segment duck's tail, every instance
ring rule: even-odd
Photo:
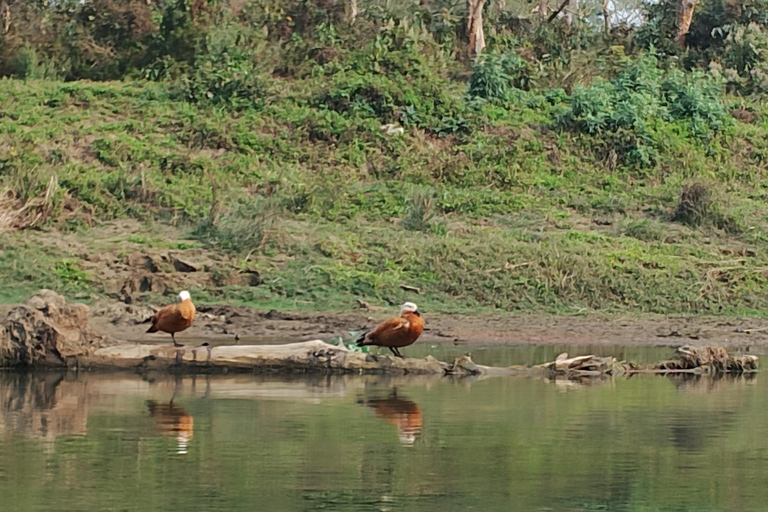
[[[365,346],[368,344],[366,340],[366,336],[371,331],[369,330],[362,332],[360,336],[356,341],[356,345],[359,346]]]

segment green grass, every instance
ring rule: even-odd
[[[768,223],[765,146],[768,139],[768,116],[758,115],[754,125],[735,122],[729,134],[704,142],[669,123],[653,128],[664,133],[659,160],[649,169],[609,163],[596,138],[553,129],[558,107],[525,92],[526,101],[486,105],[465,113],[469,131],[437,134],[413,125],[397,138],[384,135],[376,118],[357,112],[327,110],[317,98],[332,85],[323,77],[288,81],[272,80],[268,99],[259,108],[239,111],[194,105],[174,98],[163,83],[95,83],[0,80],[0,189],[9,188],[22,201],[45,201],[46,233],[26,231],[0,236],[0,301],[16,301],[40,286],[91,297],[108,292],[102,279],[81,266],[83,253],[105,250],[92,233],[112,221],[129,218],[144,222],[141,232],[119,232],[111,241],[113,251],[123,242],[141,251],[203,250],[226,259],[232,266],[258,269],[265,283],[257,287],[204,287],[194,292],[205,301],[297,309],[349,309],[357,298],[384,305],[415,299],[424,310],[455,311],[624,312],[761,314],[768,302]],[[689,226],[672,221],[684,187],[695,180],[709,188],[708,208],[720,221]],[[80,249],[44,243],[65,235],[79,239]],[[465,91],[454,83],[446,94],[459,101]],[[421,288],[419,296],[401,289],[401,283]],[[160,233],[162,226],[172,226],[173,234]]]

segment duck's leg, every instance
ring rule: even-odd
[[[398,348],[395,347],[393,350],[396,356],[402,359],[404,359],[404,356],[400,353]]]
[[[175,347],[183,347],[183,345],[176,342],[175,337],[175,333],[170,333],[172,334],[172,338],[174,346]]]

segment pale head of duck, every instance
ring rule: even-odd
[[[401,307],[401,315],[407,313],[413,313],[417,315],[417,316],[421,316],[417,306],[415,303],[411,302],[405,302]]]

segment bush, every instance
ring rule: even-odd
[[[515,53],[506,52],[499,54],[485,54],[478,58],[473,65],[469,81],[468,94],[472,97],[479,97],[491,100],[506,100],[512,88],[528,90],[530,83],[530,70],[527,62]]]
[[[18,53],[16,57],[15,68],[15,76],[22,79],[47,80],[59,80],[63,78],[56,68],[55,63],[51,60],[40,56],[36,50],[30,45],[26,44]]]
[[[737,90],[747,93],[755,93],[768,92],[768,34],[767,30],[756,23],[751,23],[747,25],[736,25],[729,28],[721,61],[721,65],[716,68],[719,72],[721,67],[726,68],[721,72]]]
[[[411,78],[398,75],[386,75],[375,73],[360,74],[354,70],[334,75],[327,89],[313,100],[314,106],[334,111],[348,118],[374,118],[383,123],[400,123],[407,127],[412,126],[436,133],[461,131],[468,128],[461,118],[463,107],[458,98],[451,94],[452,89],[449,83],[441,77],[433,75]]]
[[[700,182],[692,182],[682,188],[678,204],[672,216],[673,221],[693,227],[711,226],[732,233],[742,231],[737,220],[723,214],[720,206],[714,199],[710,187]]]
[[[723,131],[732,123],[722,99],[723,88],[720,81],[700,72],[685,73],[675,69],[665,72],[658,68],[656,58],[648,54],[643,54],[639,58],[627,62],[616,78],[610,81],[598,79],[590,86],[578,88],[574,91],[570,108],[556,120],[562,128],[590,135],[598,135],[606,139],[610,150],[622,163],[636,167],[649,167],[655,164],[658,152],[664,145],[664,137],[659,134],[660,123],[666,122],[683,124],[697,137],[707,141],[713,133]]]
[[[206,36],[203,46],[197,53],[197,57],[190,75],[180,78],[181,92],[188,101],[198,103],[222,104],[239,108],[245,108],[257,106],[264,103],[266,92],[266,80],[261,77],[260,70],[256,64],[256,56],[262,56],[265,45],[254,33],[244,34],[236,25],[224,23]]]
[[[201,222],[193,231],[192,235],[209,247],[215,248],[230,252],[242,253],[259,249],[266,240],[270,228],[278,211],[275,201],[264,197],[258,197],[254,199],[238,202],[219,215],[213,212],[209,218]]]

